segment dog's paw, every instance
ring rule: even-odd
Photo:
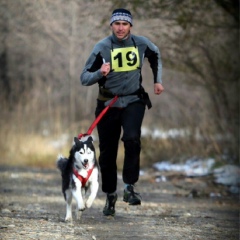
[[[80,211],[76,211],[76,219],[79,220],[80,220],[83,212],[83,210],[78,210]]]
[[[65,221],[66,222],[72,222],[72,217],[70,216],[66,216]]]
[[[84,211],[85,209],[84,203],[80,205],[79,205],[77,209],[77,212]]]
[[[86,208],[90,208],[92,206],[93,200],[92,199],[88,199],[85,204]]]

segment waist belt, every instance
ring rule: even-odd
[[[140,88],[136,91],[132,93],[124,95],[118,95],[119,97],[126,96],[136,95],[137,96],[144,101],[148,108],[149,110],[152,106],[151,101],[147,92],[146,93],[144,89],[141,85]],[[104,101],[106,101],[115,97],[116,96],[109,91],[109,90],[102,87],[99,87],[99,94],[98,99]]]

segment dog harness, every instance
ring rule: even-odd
[[[87,177],[85,178],[79,174],[78,175],[78,171],[77,170],[73,168],[73,172],[75,176],[79,179],[82,184],[82,187],[85,187],[86,183],[91,175],[94,168],[94,165],[93,168],[89,169],[87,172]]]

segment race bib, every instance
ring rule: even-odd
[[[139,53],[138,48],[132,47],[129,47],[125,48],[121,48],[113,49],[111,52],[111,56],[112,70],[113,68],[115,72],[130,71],[136,70],[140,65]]]

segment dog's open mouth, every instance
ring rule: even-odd
[[[82,164],[85,170],[86,169],[90,166],[89,165],[88,163],[82,163]]]

